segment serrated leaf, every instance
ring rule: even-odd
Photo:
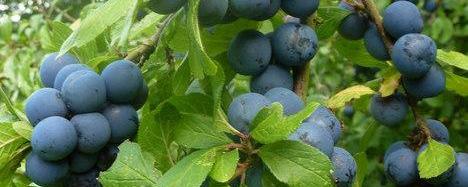
[[[145,106],[143,109],[143,116],[140,125],[137,138],[139,144],[143,150],[152,154],[156,161],[155,167],[159,170],[164,172],[170,169],[175,163],[175,159],[172,157],[171,144],[174,140],[173,133],[174,126],[180,118],[179,114],[177,110],[174,106],[170,105],[163,105],[159,111],[150,112],[148,107]]]
[[[455,51],[451,51],[447,52],[440,49],[438,49],[437,52],[437,61],[440,62],[453,66],[457,67],[464,70],[468,70],[468,56],[465,55],[461,53]]]
[[[210,58],[206,52],[202,42],[199,23],[198,22],[198,6],[201,0],[192,0],[188,2],[187,18],[188,36],[190,45],[189,52],[189,60],[192,73],[197,79],[204,79],[205,75],[214,75],[217,70],[216,63]]]
[[[23,121],[17,121],[19,122],[14,122],[12,125],[13,129],[15,130],[17,134],[30,141],[31,141],[32,134],[33,128],[30,124],[29,122]]]
[[[328,157],[317,149],[297,141],[281,141],[274,143],[265,145],[261,147],[258,154],[262,160],[276,178],[292,187],[328,186],[333,186],[331,177],[332,165]]]
[[[96,39],[98,36],[120,20],[122,18],[135,10],[128,7],[134,7],[138,0],[110,0],[105,3],[94,10],[81,21],[79,28],[74,31],[67,39],[62,45],[60,49],[60,54],[64,54],[74,47],[79,47],[83,46]]]
[[[421,178],[425,178],[427,179],[439,176],[450,168],[455,164],[455,153],[452,147],[446,144],[440,143],[434,140],[430,139],[427,148],[419,154],[418,158],[417,158],[419,174]]]
[[[462,96],[468,96],[468,78],[460,76],[448,71],[445,71],[446,77],[446,87],[447,89],[456,93]]]
[[[224,145],[232,142],[224,133],[214,128],[213,118],[199,115],[189,114],[184,114],[178,122],[176,129],[174,133],[175,139],[176,142],[186,147],[198,149],[209,148],[216,146]]]
[[[317,15],[315,19],[318,21],[315,28],[316,28],[317,35],[320,40],[325,39],[326,39],[332,36],[338,28],[343,18],[350,14],[350,11],[347,11],[340,8],[336,6],[327,6],[323,7],[319,7],[317,11]]]
[[[173,89],[174,95],[184,95],[190,85],[192,81],[193,80],[191,76],[189,63],[186,58],[182,63],[178,69],[177,68],[173,81],[172,79]]]
[[[196,151],[189,155],[184,158],[162,176],[158,182],[158,185],[162,187],[199,187],[203,182],[211,170],[216,158],[218,148],[211,148],[213,149],[202,150]]]
[[[129,142],[127,141],[120,145],[119,148],[120,150],[116,160],[112,166],[109,170],[100,174],[100,182],[105,186],[155,186],[159,177],[161,176],[161,173],[153,167],[154,163],[154,159],[151,155],[143,153],[138,144]]]
[[[145,33],[150,31],[153,32],[156,27],[157,23],[163,18],[164,18],[164,15],[157,14],[153,12],[150,12],[141,20],[133,25],[131,30],[130,33],[129,39],[132,40],[137,38],[138,37],[139,37]]]
[[[224,183],[230,180],[235,173],[237,167],[237,163],[239,159],[239,153],[237,149],[231,151],[220,154],[216,159],[216,161],[210,173],[210,177],[216,181]]]
[[[394,67],[387,69],[383,74],[383,80],[380,86],[379,92],[381,93],[382,97],[386,97],[394,94],[395,92],[398,88],[400,84],[400,81],[401,75]]]
[[[268,187],[287,187],[287,185],[281,182],[276,178],[275,177],[270,171],[267,170],[263,172],[262,177],[262,185]]]
[[[257,141],[264,144],[272,143],[278,141],[287,139],[291,133],[295,131],[305,119],[309,117],[315,110],[320,104],[313,102],[306,105],[306,107],[295,115],[285,117],[283,114],[283,110],[282,105],[278,103],[274,103],[269,107],[262,109],[258,114],[254,120],[252,126],[253,129],[250,134]]]
[[[16,170],[20,165],[21,161],[26,157],[26,154],[30,152],[31,147],[27,140],[14,131],[12,124],[0,124],[0,185],[4,186],[8,185]]]
[[[382,69],[388,67],[388,64],[385,63],[377,60],[370,55],[367,51],[362,40],[358,40],[356,41],[344,39],[343,37],[339,36],[338,36],[333,46],[334,46],[338,53],[348,59],[351,63],[366,67],[374,67]]]
[[[327,102],[327,106],[330,108],[340,108],[345,106],[345,104],[353,99],[357,99],[361,97],[361,96],[373,94],[376,92],[374,91],[368,87],[361,85],[357,85],[345,89],[330,98]]]
[[[12,116],[13,115],[17,120],[21,119],[19,115],[16,111],[15,108],[12,103],[10,99],[6,93],[0,85],[0,102],[1,100],[4,104],[5,102],[6,107]]]

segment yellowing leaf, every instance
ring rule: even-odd
[[[330,108],[339,108],[344,107],[346,103],[354,99],[361,98],[359,97],[366,95],[373,94],[376,92],[368,87],[361,85],[356,85],[343,90],[330,98],[327,102],[327,106]]]

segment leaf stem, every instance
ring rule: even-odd
[[[166,16],[163,21],[159,27],[159,30],[142,44],[139,46],[133,51],[129,53],[128,54],[125,59],[128,60],[132,61],[136,63],[141,67],[149,57],[155,50],[158,45],[165,30],[168,26],[175,16],[175,14],[171,14],[167,16]]]
[[[6,106],[11,114],[16,118],[19,120],[21,119],[20,117],[14,108],[12,103],[10,99],[6,93],[1,86],[1,83],[0,85],[0,92],[2,100],[4,101]]]
[[[405,89],[406,96],[414,118],[417,125],[417,129],[413,133],[410,138],[411,144],[415,147],[419,147],[431,137],[430,132],[427,126],[426,120],[419,114],[417,108],[417,104],[418,100],[415,98],[410,96]],[[364,6],[368,12],[371,18],[374,22],[382,39],[387,50],[388,54],[390,54],[393,47],[393,41],[386,33],[383,26],[382,18],[380,14],[378,9],[373,0],[361,0]]]

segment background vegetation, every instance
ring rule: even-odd
[[[68,36],[91,11],[100,6],[103,2],[91,0],[13,1],[0,1],[0,84],[3,99],[0,105],[0,125],[16,121],[15,115],[9,112],[5,98],[9,99],[20,116],[26,98],[35,90],[41,86],[38,76],[38,66],[44,54],[59,51],[62,44]],[[319,52],[311,64],[310,80],[307,100],[325,103],[329,98],[345,88],[363,83],[377,91],[386,71],[380,69],[382,63],[371,58],[360,41],[353,42],[342,39],[337,33],[324,33],[330,35],[327,39],[320,38]],[[353,106],[356,112],[352,118],[342,115],[342,109],[334,111],[344,123],[344,135],[339,144],[353,154],[365,153],[365,157],[357,154],[358,164],[366,164],[364,186],[392,185],[385,179],[382,161],[385,150],[392,142],[405,139],[415,126],[412,118],[408,117],[404,125],[398,129],[390,129],[373,122],[367,108],[370,95],[348,104]],[[143,116],[142,125],[154,123],[152,118],[146,116],[174,91],[176,93],[185,92],[182,87],[190,85],[189,90],[203,90],[204,82],[184,77],[186,72],[180,71],[182,62],[186,57],[185,51],[188,47],[184,34],[191,29],[184,25],[170,24],[162,38],[159,45],[143,66],[144,75],[150,86],[150,97],[147,105],[139,114]],[[93,41],[81,46],[73,46],[72,52],[78,55],[82,61],[96,69],[100,69],[113,60],[126,56],[129,51],[133,51],[155,33],[155,28],[160,28],[167,17],[152,13],[143,6],[138,9],[136,21],[125,34],[127,22],[117,23],[109,27]],[[448,126],[451,135],[450,144],[457,151],[468,151],[468,77],[468,72],[455,67],[444,67],[448,72],[447,91],[437,97],[425,100],[418,105],[424,116],[439,120]],[[457,51],[464,54],[468,54],[468,1],[452,0],[443,0],[440,8],[434,13],[423,12],[425,23],[424,33],[433,38],[437,43],[438,48],[450,51]],[[264,32],[270,32],[275,25],[281,22],[281,15],[276,15],[276,20],[259,23],[242,20],[238,21],[242,28],[222,27],[202,30],[202,36],[212,40],[221,39],[221,44],[214,41],[206,43],[209,55],[221,62],[223,54],[226,50],[227,38],[248,27],[257,27]],[[230,102],[231,98],[248,91],[248,77],[237,76],[228,85],[229,94],[224,97],[222,106],[226,107]],[[147,147],[155,144],[139,138],[139,145],[145,150],[158,156],[154,151],[157,147]],[[19,174],[14,174],[12,185],[28,184],[28,179]],[[178,159],[185,154],[186,149],[173,145],[176,151],[174,158]],[[338,1],[328,0],[321,2],[321,7],[336,6]],[[388,4],[388,0],[377,1],[381,10]],[[0,171],[7,169],[5,160],[0,160]],[[161,171],[166,171],[169,167],[163,164],[156,167]],[[326,16],[314,21],[321,22],[328,21]],[[229,76],[233,72],[225,71],[225,75]],[[171,19],[183,19],[180,15]],[[15,172],[22,173],[21,167]],[[221,33],[217,29],[225,29]],[[102,23],[108,18],[103,18]]]

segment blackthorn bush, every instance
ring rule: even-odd
[[[82,114],[76,115],[70,120],[74,126],[77,132],[78,136],[78,145],[77,149],[82,152],[92,154],[90,153],[95,153],[102,149],[106,145],[109,140],[111,136],[111,130],[110,125],[108,121],[102,114],[98,113],[90,113],[86,114]]]
[[[427,98],[434,97],[440,94],[445,90],[446,82],[445,74],[443,70],[437,65],[433,65],[429,71],[422,77],[418,79],[411,79],[403,76],[402,80],[403,84],[407,91],[407,93],[414,97],[419,98]]]
[[[449,141],[449,133],[447,127],[444,125],[439,121],[431,119],[427,119],[426,121],[427,123],[427,127],[429,128],[431,136],[433,139],[444,143],[448,143]]]
[[[241,132],[248,132],[250,125],[253,121],[259,111],[265,107],[269,106],[271,103],[265,96],[255,93],[248,93],[239,96],[234,99],[231,103],[228,110],[228,119],[231,125],[236,129]]]
[[[117,145],[111,144],[105,147],[99,152],[98,159],[96,164],[97,168],[101,171],[107,171],[112,165],[116,159],[119,152],[119,149]]]
[[[64,67],[70,64],[75,64],[79,63],[79,60],[75,57],[69,54],[65,54],[62,56],[58,57],[59,53],[53,53],[46,55],[43,59],[40,68],[40,77],[42,82],[45,87],[53,87],[58,72]]]
[[[451,177],[446,185],[446,186],[453,187],[463,187],[468,185],[468,175],[468,154],[466,153],[457,153],[456,158],[456,163],[457,163],[454,167],[454,173],[452,177]]]
[[[243,75],[256,75],[260,73],[265,70],[270,62],[272,55],[272,51],[271,45],[269,40],[266,36],[259,32],[254,30],[246,30],[239,33],[232,41],[228,50],[228,60],[230,65],[234,70],[236,72]]]
[[[414,79],[419,78],[425,75],[436,61],[436,57],[437,49],[435,42],[429,37],[425,35],[421,34],[406,34],[397,40],[393,48],[391,56],[393,63],[400,73],[404,76],[408,78]]]
[[[424,5],[424,9],[429,12],[435,12],[437,9],[439,5],[438,4],[436,0],[425,0]]]
[[[221,23],[227,12],[229,5],[229,1],[227,0],[201,0],[199,5],[198,16],[200,24],[207,27],[217,25],[215,24]]]
[[[146,101],[148,97],[149,92],[148,85],[147,86],[146,81],[143,80],[141,88],[139,89],[137,94],[136,96],[131,103],[132,106],[137,110],[141,108],[142,108]]]
[[[64,118],[56,116],[54,116],[45,119],[38,123],[34,129],[32,133],[31,145],[32,145],[33,152],[45,160],[54,161],[62,159],[66,157],[71,153],[72,153],[76,146],[78,141],[77,134],[71,122]]]
[[[423,28],[423,20],[421,15],[418,9],[414,4],[407,1],[396,1],[388,6],[385,10],[383,16],[383,24],[385,29],[392,37],[397,39],[406,34],[415,33],[420,33]]]
[[[308,16],[312,15],[318,9],[320,0],[281,0],[281,9],[287,13],[288,14],[295,17],[301,18],[305,18]]]
[[[388,156],[389,155],[394,152],[398,150],[403,148],[407,149],[411,149],[408,146],[408,142],[404,141],[398,141],[394,143],[390,145],[390,146],[386,151],[384,156],[384,160],[386,160]]]
[[[61,90],[63,83],[69,75],[77,71],[83,70],[87,70],[92,71],[89,67],[83,64],[71,64],[62,68],[58,73],[55,79],[53,87],[58,90]]]
[[[67,106],[71,111],[78,114],[83,113],[95,112],[100,110],[103,106],[106,101],[106,85],[103,78],[94,72],[86,70],[82,70],[73,73],[68,76],[63,84],[62,90],[62,95]],[[126,82],[122,81],[122,84],[126,85]]]
[[[369,26],[369,22],[367,17],[366,16],[362,14],[357,12],[353,12],[342,20],[339,26],[338,31],[340,35],[347,39],[352,40],[357,40],[363,38]]]
[[[256,76],[252,77],[250,84],[250,90],[255,93],[264,94],[270,90],[274,88],[279,87],[285,88],[291,90],[293,89],[293,79],[292,75],[287,68],[277,65],[269,65],[266,70],[262,73]]]
[[[284,110],[284,114],[287,115],[292,115],[298,112],[304,108],[304,103],[300,97],[298,96],[292,91],[288,89],[279,87],[278,88],[274,88],[265,93],[265,97],[269,99],[272,102],[278,102],[282,104]]]
[[[406,117],[409,110],[409,107],[404,96],[399,93],[384,98],[379,95],[381,94],[376,94],[372,97],[369,109],[374,119],[385,126],[392,127],[400,126]]]
[[[108,121],[110,125],[111,132],[110,143],[122,143],[124,140],[129,139],[135,136],[137,132],[139,123],[138,115],[133,107],[126,105],[118,105],[108,104],[102,112]]]
[[[301,141],[318,149],[322,152],[329,157],[331,157],[333,152],[334,144],[333,138],[332,137],[328,130],[322,127],[309,122],[305,122],[301,124],[301,125],[294,133],[289,136],[289,139],[292,140]]]
[[[32,153],[27,156],[26,161],[26,174],[35,184],[46,186],[55,184],[66,177],[69,171],[69,165],[67,160],[63,160],[52,162],[54,161],[46,161],[42,159],[39,155]]]
[[[91,169],[95,166],[96,163],[98,158],[98,154],[90,154],[82,153],[78,151],[76,151],[72,153],[69,158],[70,166],[70,171],[74,172],[75,173],[82,173],[87,171]]]
[[[318,47],[318,39],[315,31],[311,28],[309,26],[297,23],[285,23],[275,30],[271,40],[272,44],[273,54],[277,62],[283,65],[288,66],[298,66],[302,65],[306,63],[314,57],[317,51]]]
[[[310,123],[314,125],[322,127],[327,130],[332,137],[335,144],[337,143],[341,135],[341,124],[337,117],[334,114],[334,113],[327,108],[323,106],[319,106],[314,112],[314,113],[305,120],[305,122]]]
[[[401,148],[391,153],[390,153],[384,161],[384,169],[387,176],[393,183],[399,186],[407,186],[413,184],[418,178],[418,172],[416,159],[417,155],[414,151],[408,148]]]
[[[369,28],[366,32],[364,36],[364,43],[366,48],[370,55],[377,59],[382,61],[389,60],[390,56],[387,51],[385,47],[384,43],[375,25],[376,24],[370,24]]]
[[[59,91],[51,88],[43,88],[38,90],[37,90],[27,99],[25,107],[25,112],[27,117],[31,124],[31,125],[35,126],[42,120],[48,117],[57,116],[66,117],[68,111],[65,104]]]
[[[150,0],[148,4],[150,9],[155,12],[159,14],[168,14],[173,13],[177,11],[185,4],[187,0]]]
[[[231,0],[230,2],[233,10],[234,12],[237,16],[249,19],[258,21],[262,21],[271,18],[279,9],[281,4],[281,0]]]
[[[115,104],[129,104],[137,96],[138,92],[142,86],[143,78],[140,70],[137,65],[127,60],[119,60],[111,63],[102,71],[101,76],[105,80],[105,84],[107,95],[108,100]]]
[[[347,187],[352,185],[354,177],[355,177],[357,168],[357,165],[354,159],[351,154],[344,149],[339,147],[334,147],[333,153],[330,159],[331,159],[333,166],[334,171],[333,174],[334,180],[338,187]]]

